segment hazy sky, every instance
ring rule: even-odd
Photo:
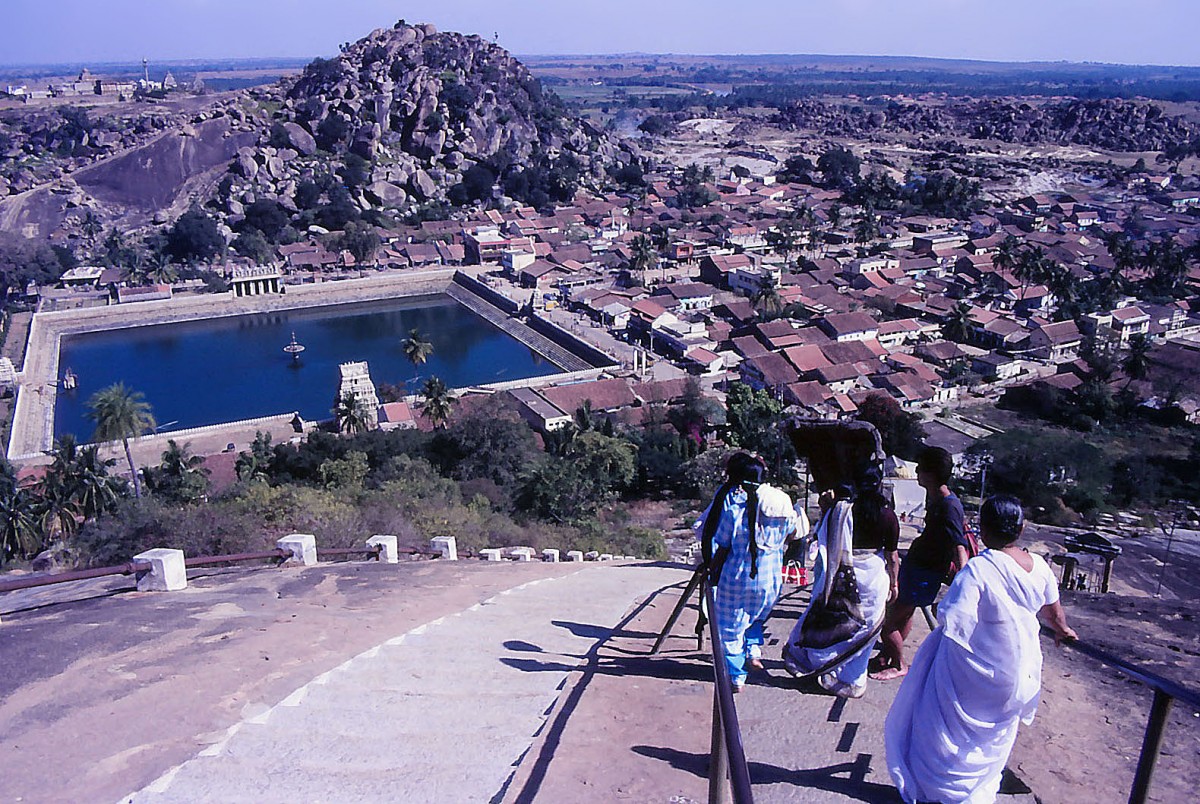
[[[337,46],[400,19],[435,23],[440,29],[499,36],[501,44],[517,54],[586,53],[795,53],[904,55],[1001,60],[1055,60],[1200,65],[1200,0],[741,0],[507,0],[441,0],[437,3],[379,0],[1,0],[0,5],[0,64],[160,60],[224,57],[314,56],[336,54]]]

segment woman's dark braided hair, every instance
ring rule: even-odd
[[[726,470],[727,479],[718,490],[709,509],[702,530],[702,555],[706,565],[711,563],[713,537],[724,509],[725,500],[734,489],[740,486],[745,489],[748,495],[747,506],[748,518],[749,547],[751,558],[751,578],[757,578],[758,545],[757,540],[758,486],[764,481],[767,474],[765,464],[761,459],[746,452],[737,452],[728,459]]]

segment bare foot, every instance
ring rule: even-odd
[[[907,668],[887,667],[877,672],[869,674],[869,678],[879,681],[889,681],[901,678],[907,674]]]
[[[760,659],[756,658],[752,658],[748,660],[747,665],[750,669],[757,671],[763,671],[764,667],[763,663]]]

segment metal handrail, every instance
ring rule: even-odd
[[[380,560],[382,556],[382,545],[377,544],[372,546],[359,548],[317,548],[317,555],[318,559],[325,556],[348,558],[355,556],[364,556],[369,560]]]
[[[733,696],[732,681],[722,651],[722,645],[716,624],[714,595],[706,577],[701,582],[702,595],[709,618],[708,622],[715,680],[712,738],[709,774],[709,804],[727,800],[726,793],[731,791],[734,804],[753,804],[752,788]]]
[[[0,580],[0,593],[44,586],[55,584],[115,575],[128,575],[151,570],[151,566],[148,562],[136,561],[131,561],[121,565],[70,571],[47,576],[34,576]]]
[[[1060,644],[1113,668],[1130,678],[1153,690],[1153,698],[1133,783],[1130,791],[1129,804],[1145,804],[1148,798],[1152,778],[1158,758],[1170,711],[1174,701],[1179,699],[1200,713],[1200,691],[1185,687],[1158,674],[1130,662],[1107,651],[1077,639],[1061,639]],[[939,623],[929,607],[922,607],[922,612],[932,628],[936,628]],[[1054,638],[1057,633],[1051,628],[1042,624],[1040,631],[1041,635]]]
[[[202,557],[185,558],[185,567],[195,567],[212,566],[221,564],[260,560],[282,560],[292,556],[291,551],[275,548],[274,550]]]

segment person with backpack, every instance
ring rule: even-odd
[[[881,468],[876,464],[861,467],[854,478],[854,486],[838,487],[817,528],[818,552],[812,596],[808,607],[796,624],[783,651],[784,668],[794,676],[816,675],[819,686],[841,698],[860,698],[865,694],[870,653],[897,575],[899,524],[890,499],[883,491]],[[831,595],[844,594],[859,605],[857,611],[842,611],[831,616]],[[854,588],[839,588],[838,572],[847,567]],[[839,619],[852,620],[854,625],[839,623]]]
[[[925,527],[913,542],[901,563],[881,635],[881,649],[872,679],[886,681],[903,677],[907,671],[903,655],[904,642],[911,630],[913,616],[917,608],[933,605],[942,586],[964,567],[974,551],[965,527],[965,514],[961,501],[948,487],[953,471],[953,459],[945,449],[926,446],[918,456],[916,470],[918,483],[926,492]]]
[[[744,452],[737,452],[727,462],[726,479],[698,524],[702,548],[711,584],[715,586],[715,619],[723,653],[735,693],[744,688],[749,669],[760,670],[765,623],[778,598],[782,584],[782,557],[788,540],[796,534],[798,520],[789,495],[765,482],[767,471],[761,459]]]

